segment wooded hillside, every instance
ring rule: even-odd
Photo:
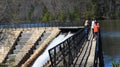
[[[119,19],[120,17],[120,0],[0,0],[0,23],[10,23],[27,22],[38,22],[55,21],[80,21],[82,19],[86,19],[95,17],[96,18],[114,19]]]

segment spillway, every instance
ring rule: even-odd
[[[62,42],[68,38],[73,35],[73,34],[69,32],[67,35],[63,34],[58,35],[49,45],[46,49],[36,60],[33,64],[32,67],[42,67],[49,59],[50,61],[48,50]]]

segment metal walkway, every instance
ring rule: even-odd
[[[100,56],[100,53],[99,48],[100,50],[99,43],[99,33],[96,39],[93,39],[93,35],[92,30],[90,30],[88,40],[85,39],[85,36],[84,29],[82,29],[72,37],[69,38],[65,41],[63,43],[59,44],[51,49],[49,51],[50,58],[51,64],[52,67],[56,67],[60,66],[67,67],[103,67],[103,65],[101,65],[103,60],[101,60],[103,59],[99,57],[102,57],[97,55],[99,54]]]
[[[77,56],[74,60],[73,65],[71,66],[76,67],[93,67],[94,66],[94,62],[95,58],[93,57],[95,57],[96,47],[96,40],[93,39],[93,35],[92,32],[90,32],[88,40],[86,40],[82,46],[84,48],[80,49],[80,51]]]

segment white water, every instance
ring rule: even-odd
[[[48,50],[62,42],[74,34],[67,33],[69,34],[66,36],[63,34],[61,34],[52,41],[43,53],[44,54],[42,54],[37,58],[32,67],[42,67],[49,59],[50,61]]]

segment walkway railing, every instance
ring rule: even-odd
[[[73,62],[73,61],[79,52],[81,50],[79,49],[83,47],[82,46],[85,40],[85,36],[84,29],[80,29],[82,30],[79,30],[76,34],[71,37],[67,39],[63,42],[61,43],[49,50],[50,59],[52,66],[53,67],[63,66],[64,67],[70,67]]]
[[[100,66],[98,67],[104,67],[103,55],[102,50],[102,46],[101,37],[100,28],[97,36],[96,45],[96,50],[94,63],[94,67]]]
[[[41,22],[39,23],[32,23],[26,24],[20,23],[22,24],[18,23],[20,24],[0,24],[0,29],[4,28],[8,28],[6,29],[11,28],[27,28],[40,27],[70,27],[81,26],[85,23],[81,22]]]

